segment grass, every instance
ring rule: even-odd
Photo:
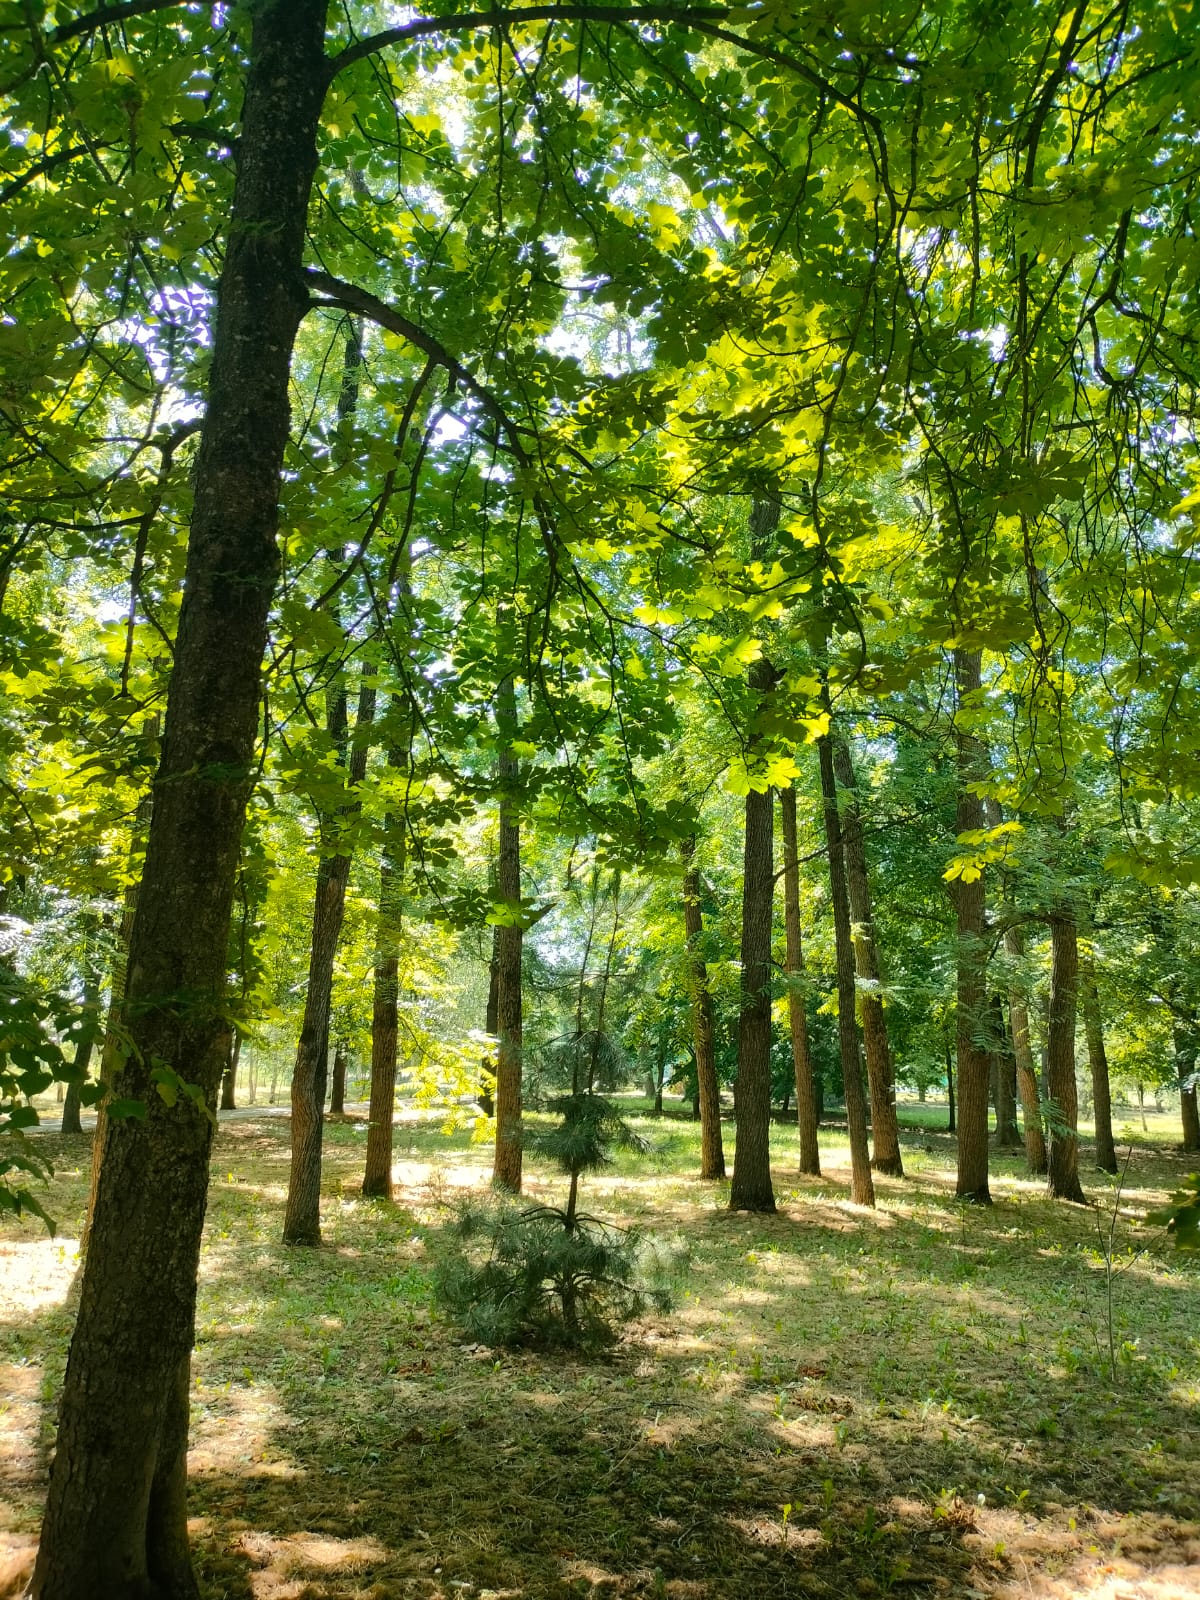
[[[469,1347],[431,1304],[431,1268],[454,1194],[487,1180],[488,1151],[424,1122],[397,1127],[398,1205],[364,1202],[357,1194],[366,1129],[354,1116],[328,1125],[321,1252],[290,1251],[278,1244],[288,1164],[286,1119],[224,1122],[216,1143],[200,1298],[194,1383],[191,1514],[204,1600],[615,1600],[877,1595],[1170,1597],[1199,1592],[1200,1272],[1141,1219],[1188,1167],[1154,1138],[1134,1149],[1116,1228],[1116,1382],[1109,1379],[1103,1259],[1095,1212],[1049,1203],[1015,1157],[996,1160],[992,1209],[962,1209],[953,1199],[952,1140],[927,1126],[905,1134],[906,1180],[881,1180],[875,1214],[848,1205],[845,1139],[823,1134],[824,1179],[797,1179],[793,1130],[772,1129],[779,1215],[730,1216],[725,1187],[697,1181],[698,1131],[689,1120],[645,1118],[639,1125],[659,1146],[653,1160],[628,1157],[584,1187],[588,1210],[654,1228],[687,1246],[675,1313],[637,1324],[603,1363]],[[62,1238],[49,1242],[31,1225],[7,1224],[0,1237],[0,1534],[12,1593],[28,1572],[71,1319],[74,1244],[86,1192],[88,1140],[48,1140],[60,1164],[51,1195]],[[1086,1171],[1085,1188],[1111,1216],[1113,1181]],[[559,1179],[533,1169],[530,1192],[557,1196]]]

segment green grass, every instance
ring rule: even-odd
[[[880,1181],[876,1213],[846,1203],[846,1139],[822,1134],[825,1179],[797,1179],[795,1131],[772,1129],[779,1215],[730,1216],[726,1188],[697,1180],[698,1128],[684,1116],[637,1121],[658,1148],[650,1159],[625,1154],[583,1189],[588,1210],[657,1229],[687,1248],[674,1313],[639,1324],[607,1362],[470,1348],[432,1305],[431,1274],[453,1197],[486,1179],[489,1151],[428,1121],[396,1129],[402,1203],[391,1207],[357,1197],[365,1130],[352,1119],[327,1126],[322,1251],[289,1251],[278,1243],[287,1173],[286,1120],[224,1123],[217,1140],[200,1298],[193,1398],[192,1511],[205,1600],[390,1600],[394,1597],[672,1597],[689,1600],[805,1595],[1023,1593],[1075,1596],[1105,1569],[1131,1584],[1199,1557],[1196,1496],[1200,1391],[1200,1274],[1142,1219],[1187,1166],[1153,1141],[1135,1149],[1118,1219],[1114,1322],[1119,1361],[1114,1382],[1108,1368],[1104,1261],[1094,1212],[1050,1203],[1016,1157],[994,1162],[995,1207],[965,1210],[953,1200],[952,1140],[927,1126],[904,1136],[909,1179]],[[70,1320],[71,1247],[12,1224],[0,1236],[7,1299],[0,1309],[0,1505],[18,1568],[35,1531]],[[63,1147],[51,1198],[66,1240],[74,1237],[86,1192],[87,1140]],[[1086,1170],[1085,1186],[1108,1216],[1113,1182]],[[561,1181],[533,1168],[530,1193],[557,1198]]]

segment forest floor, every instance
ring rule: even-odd
[[[287,1119],[265,1116],[225,1121],[218,1132],[201,1280],[193,1392],[192,1529],[204,1600],[736,1600],[884,1594],[1034,1600],[1164,1600],[1200,1595],[1200,1269],[1142,1219],[1195,1162],[1139,1130],[1118,1204],[1115,1180],[1084,1170],[1094,1210],[1049,1203],[1017,1158],[996,1158],[991,1209],[962,1208],[953,1198],[953,1143],[942,1131],[905,1134],[906,1180],[881,1179],[875,1213],[848,1204],[845,1139],[822,1135],[823,1179],[797,1179],[794,1131],[773,1130],[778,1216],[730,1215],[726,1188],[694,1179],[699,1135],[690,1121],[644,1118],[656,1157],[628,1157],[584,1187],[587,1210],[652,1229],[685,1250],[674,1312],[637,1323],[605,1360],[468,1346],[432,1304],[431,1275],[456,1195],[486,1185],[488,1150],[416,1120],[397,1126],[398,1204],[365,1203],[357,1194],[366,1124],[354,1114],[327,1126],[323,1250],[286,1250],[279,1242],[288,1165]],[[0,1228],[0,1595],[18,1592],[31,1563],[70,1325],[90,1138],[45,1137],[59,1167],[47,1202],[61,1224],[55,1240],[28,1220]],[[1116,1205],[1112,1320],[1117,1370],[1110,1370],[1105,1250]],[[561,1181],[533,1166],[529,1193],[554,1199]]]

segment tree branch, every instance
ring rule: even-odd
[[[514,455],[521,465],[529,465],[529,456],[520,439],[521,429],[495,397],[473,374],[468,368],[426,331],[364,289],[339,279],[319,269],[309,268],[302,273],[307,286],[327,298],[312,302],[315,306],[325,304],[358,314],[404,339],[450,373],[461,386],[501,428]]]

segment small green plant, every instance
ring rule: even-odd
[[[460,1210],[453,1246],[434,1282],[439,1297],[468,1334],[488,1345],[536,1345],[598,1350],[614,1342],[622,1325],[649,1310],[670,1308],[664,1261],[645,1235],[634,1229],[623,1229],[578,1210],[580,1175],[609,1164],[614,1145],[644,1147],[610,1102],[588,1089],[553,1098],[547,1107],[560,1118],[554,1127],[531,1134],[527,1142],[540,1153],[553,1158],[570,1180],[566,1206],[469,1205]]]

